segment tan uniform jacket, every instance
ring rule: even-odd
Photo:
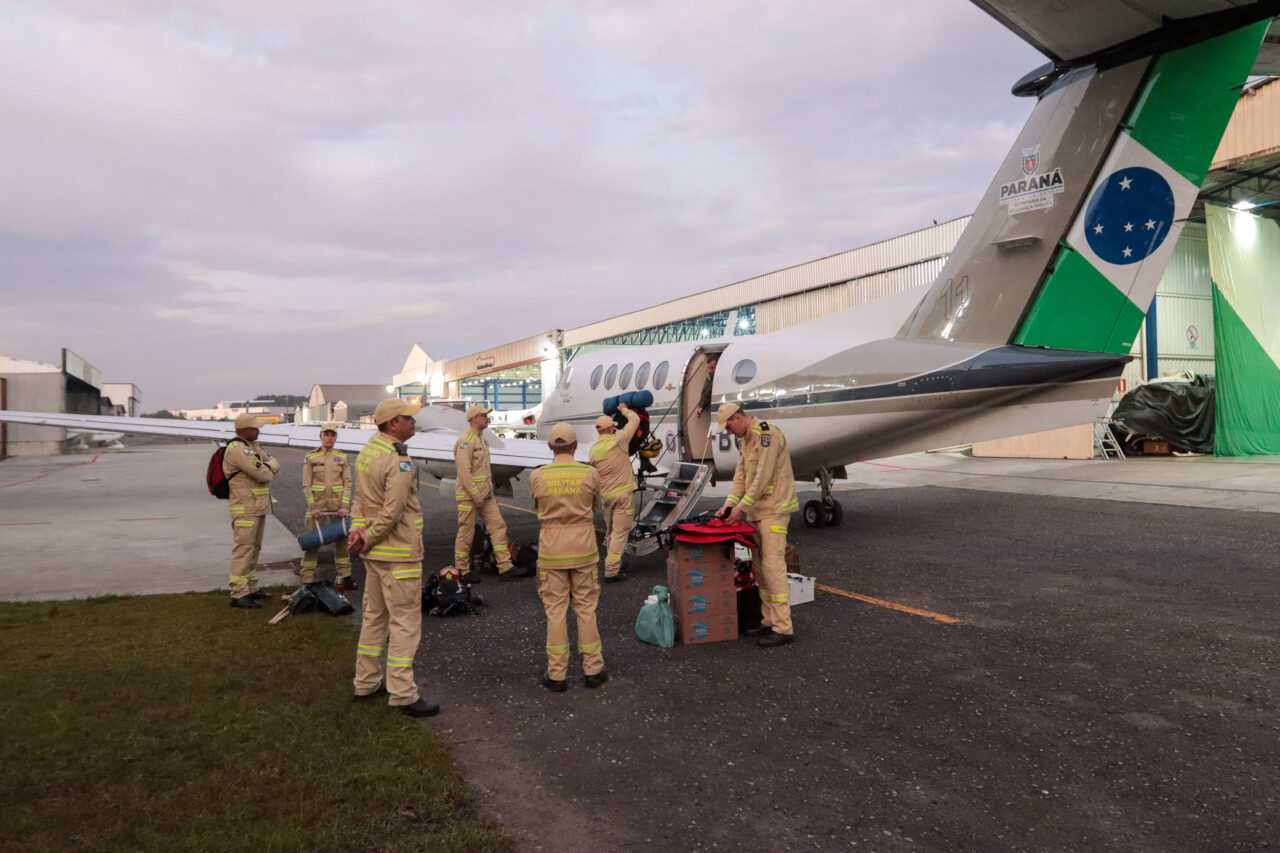
[[[590,448],[590,464],[600,472],[601,499],[607,500],[630,495],[635,489],[635,478],[628,451],[629,443],[635,435],[640,423],[639,415],[627,408],[623,413],[627,421],[626,427],[615,433],[600,436]]]
[[[303,491],[309,509],[319,509],[325,512],[334,512],[340,509],[349,509],[352,496],[350,465],[347,456],[339,450],[320,448],[306,455],[303,470]]]
[[[250,442],[238,437],[228,442],[223,459],[223,473],[229,478],[229,510],[232,517],[249,516],[261,516],[272,514],[272,508],[269,485],[274,475],[268,464],[272,459],[257,442]]]
[[[794,487],[794,476],[785,437],[777,426],[753,418],[751,427],[743,438],[733,484],[727,503],[731,506],[742,505],[751,519],[793,512],[799,507]]]
[[[591,466],[576,462],[571,454],[557,453],[550,464],[538,468],[531,474],[530,489],[540,523],[538,566],[543,569],[564,569],[595,568],[598,558],[593,516],[600,489],[600,474]]]
[[[412,460],[408,457],[404,445],[393,441],[390,436],[380,432],[368,440],[356,459],[356,492],[351,512],[353,529],[365,529],[368,540],[363,553],[367,559],[391,562],[417,562],[423,559],[422,538],[423,519],[418,498],[417,479]]]
[[[492,493],[491,489],[489,452],[484,438],[471,430],[466,430],[455,443],[454,452],[457,475],[455,497],[457,501],[467,503],[484,500]]]

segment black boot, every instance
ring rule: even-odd
[[[247,595],[240,598],[230,598],[230,605],[233,608],[248,609],[259,609],[262,607],[261,603],[250,596]]]
[[[757,641],[757,645],[764,647],[772,647],[784,645],[793,642],[795,638],[793,634],[780,634],[771,630],[770,632],[760,637]]]

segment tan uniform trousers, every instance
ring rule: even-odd
[[[760,547],[760,559],[755,568],[755,576],[762,604],[762,624],[771,628],[775,633],[791,635],[794,631],[789,608],[789,583],[787,578],[785,557],[787,530],[790,514],[761,516],[753,521],[757,528],[757,537]]]
[[[600,594],[600,587],[595,567],[572,569],[544,569],[539,567],[539,592],[547,617],[547,675],[554,680],[564,680],[567,676],[570,652],[567,622],[567,610],[571,599],[577,619],[578,649],[583,658],[584,674],[595,675],[602,671],[605,666],[602,650],[602,643],[597,629],[596,612]]]
[[[506,533],[506,526],[498,507],[496,499],[489,497],[481,503],[458,503],[458,531],[455,542],[454,565],[464,571],[469,570],[471,546],[474,540],[477,516],[483,519],[491,538],[499,571],[504,572],[513,568]]]
[[[351,562],[345,537],[334,541],[335,561],[335,577],[345,577],[351,574],[350,568]],[[305,583],[313,582],[318,561],[319,548],[305,551],[300,563],[300,582]],[[324,513],[317,519],[308,512],[305,518],[304,531],[311,531],[338,520],[336,513]]]
[[[233,546],[229,572],[230,593],[232,598],[241,598],[259,590],[258,574],[256,569],[261,549],[265,524],[265,516],[242,516],[232,519],[233,535]]]
[[[391,706],[410,705],[420,697],[412,667],[421,636],[422,562],[390,562],[365,559],[366,575],[362,626],[358,642],[354,684],[354,692],[358,695],[366,695],[376,692],[383,678],[384,669],[382,659],[384,652],[386,656],[385,680]]]
[[[635,514],[633,492],[625,496],[606,500],[603,505],[603,514],[605,526],[605,540],[606,546],[605,573],[606,577],[615,577],[621,570],[622,558],[629,534],[635,525]]]

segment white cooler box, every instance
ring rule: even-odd
[[[789,594],[789,602],[791,606],[812,602],[815,596],[815,578],[788,572]]]

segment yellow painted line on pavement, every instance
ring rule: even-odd
[[[848,591],[822,584],[815,584],[815,589],[871,604],[950,624],[966,625],[970,623],[963,620],[930,611],[920,609]]]

